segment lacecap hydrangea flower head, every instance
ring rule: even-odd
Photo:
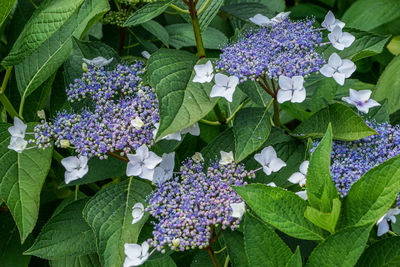
[[[215,161],[207,168],[201,156],[197,155],[184,161],[179,172],[175,174],[173,178],[157,186],[148,199],[149,204],[146,210],[155,218],[154,225],[153,238],[147,241],[160,252],[166,247],[182,251],[197,248],[205,248],[210,245],[210,240],[213,236],[214,227],[229,228],[234,229],[238,227],[244,211],[244,202],[230,186],[241,186],[245,184],[244,178],[255,178],[254,172],[245,170],[243,164],[237,164],[232,160],[227,160]]]
[[[111,62],[102,58],[96,58],[92,60],[87,60],[86,70],[81,78],[75,80],[66,90],[68,101],[74,105],[78,102],[87,105],[80,111],[61,111],[49,122],[44,121],[35,128],[35,137],[38,147],[46,147],[53,141],[57,147],[71,147],[75,149],[79,156],[91,157],[96,156],[102,158],[106,157],[107,152],[129,153],[144,145],[150,146],[154,143],[153,132],[155,128],[155,124],[159,122],[158,102],[154,89],[144,84],[143,77],[145,70],[143,64],[139,62],[130,65],[122,63],[117,65],[115,69],[111,70],[106,65]]]

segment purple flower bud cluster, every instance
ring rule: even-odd
[[[175,175],[172,179],[160,185],[153,191],[148,200],[149,206],[145,209],[158,221],[153,223],[155,226],[153,233],[153,238],[147,241],[160,252],[165,247],[169,247],[174,250],[178,250],[182,251],[197,248],[204,248],[208,246],[211,235],[211,226],[221,226],[223,230],[229,227],[233,229],[238,227],[240,220],[231,216],[232,210],[229,203],[238,203],[243,201],[230,186],[241,186],[246,184],[243,178],[255,178],[254,171],[246,171],[243,165],[232,163],[225,165],[220,165],[218,162],[214,163],[203,172],[205,168],[203,162],[196,163],[191,158],[183,163],[180,169],[179,175]]]
[[[292,21],[286,18],[285,20],[270,27],[262,27],[257,30],[251,30],[235,43],[228,45],[222,49],[222,53],[216,65],[217,70],[228,72],[231,75],[237,76],[242,82],[248,79],[254,80],[261,75],[266,75],[266,78],[273,79],[277,79],[281,74],[288,77],[299,76],[305,76],[311,73],[318,71],[325,62],[323,56],[319,55],[314,49],[322,43],[322,34],[320,29],[313,27],[314,19],[310,19],[298,21]]]
[[[76,79],[67,91],[69,101],[78,101],[84,98],[90,99],[94,104],[94,109],[85,108],[79,113],[63,111],[58,113],[55,118],[48,122],[43,121],[35,127],[35,141],[39,148],[46,148],[53,140],[56,146],[63,147],[71,146],[81,155],[90,157],[97,156],[104,159],[106,152],[129,153],[144,144],[152,146],[154,142],[152,132],[155,128],[154,124],[159,122],[159,114],[157,97],[153,88],[143,85],[141,76],[145,71],[140,62],[133,65],[118,65],[115,70],[105,71],[103,67],[99,68],[89,66],[88,72],[84,73],[82,79]],[[143,124],[138,126],[137,120]]]
[[[373,121],[366,121],[367,125],[376,130],[378,134],[366,137],[360,140],[348,142],[340,141],[334,141],[332,147],[332,152],[331,175],[341,196],[346,196],[352,185],[366,173],[367,171],[389,159],[400,154],[400,125],[393,126],[388,123],[377,123]]]

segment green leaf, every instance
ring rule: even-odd
[[[297,247],[294,254],[292,256],[289,260],[286,265],[286,267],[301,267],[303,266],[302,261],[301,253],[299,247]]]
[[[346,26],[366,31],[369,31],[395,19],[400,17],[400,12],[397,11],[400,9],[400,2],[397,0],[382,0],[378,1],[374,0],[364,0],[360,1],[356,1],[345,13],[341,19],[346,23]]]
[[[373,267],[396,266],[400,266],[400,237],[396,236],[394,237],[386,238],[378,241],[367,248],[361,256],[357,263],[356,267]]]
[[[5,20],[8,16],[15,4],[16,0],[0,0],[0,6],[2,7],[0,10],[0,26],[2,25]]]
[[[124,243],[136,243],[141,229],[148,217],[146,213],[139,222],[132,224],[132,208],[138,201],[146,205],[145,200],[146,196],[151,192],[150,186],[144,182],[131,178],[123,181],[105,188],[98,192],[87,204],[83,211],[83,215],[88,223],[90,224],[95,233],[97,246],[100,257],[100,261],[103,266],[122,266],[125,258],[124,247]]]
[[[257,14],[261,14],[266,16],[268,17],[272,17],[274,16],[274,12],[270,10],[267,6],[261,3],[251,2],[249,3],[239,3],[227,5],[224,5],[221,9],[221,10],[234,16],[237,18],[247,21],[251,17],[252,17]]]
[[[233,129],[229,128],[222,133],[217,137],[214,140],[201,150],[201,153],[206,161],[209,160],[214,160],[217,158],[215,157],[220,157],[220,151],[231,152],[229,151],[234,151],[234,138]]]
[[[274,227],[288,235],[299,239],[314,240],[323,240],[325,234],[323,230],[317,227],[306,219],[304,215],[307,205],[305,201],[292,192],[280,188],[267,186],[262,184],[253,184],[255,183],[239,187],[234,187],[234,189],[244,200],[255,213],[263,220]]]
[[[311,155],[309,166],[307,173],[306,189],[307,191],[308,201],[312,207],[322,212],[328,212],[332,211],[333,205],[332,200],[339,197],[336,187],[332,179],[330,170],[332,139],[332,131],[331,124],[329,124],[325,135]],[[340,204],[338,207],[340,213]]]
[[[308,206],[305,212],[304,216],[310,221],[319,227],[328,231],[332,234],[335,232],[336,225],[339,218],[341,206],[341,202],[338,197],[337,199],[332,199],[332,207],[330,212],[323,212],[310,206]]]
[[[333,138],[339,140],[348,141],[361,139],[368,136],[376,134],[376,131],[367,126],[363,119],[355,113],[352,109],[341,103],[334,103],[314,114],[310,118],[303,122],[295,129],[294,134],[296,136],[304,138],[319,138],[323,137],[329,123],[333,124],[332,125]]]
[[[7,66],[15,65],[23,61],[23,59],[31,54],[41,46],[46,41],[62,28],[79,8],[84,1],[82,0],[45,0],[34,13],[15,42],[8,56],[3,60],[2,65]]]
[[[5,267],[9,266],[28,267],[29,261],[30,263],[31,256],[23,255],[23,251],[25,251],[33,242],[32,236],[29,236],[26,242],[22,246],[21,244],[17,228],[10,213],[6,211],[0,211],[0,265]]]
[[[50,168],[52,152],[52,148],[48,148],[44,150],[38,149],[32,149],[24,150],[21,154],[7,148],[10,142],[10,135],[7,130],[11,125],[7,123],[0,123],[0,197],[6,204],[9,208],[18,227],[22,243],[32,231],[36,223],[38,217],[41,189],[48,172]],[[27,132],[32,132],[35,124],[28,124]]]
[[[232,231],[228,229],[227,231],[223,231],[222,234],[223,239],[224,239],[232,266],[237,267],[246,267],[250,266],[245,252],[244,245],[244,240],[243,233],[242,233],[238,231]]]
[[[166,26],[166,29],[169,35],[169,44],[174,47],[178,49],[183,47],[187,47],[196,46],[196,43],[192,25],[190,24],[185,23],[181,24],[174,24]],[[228,39],[223,33],[216,29],[211,27],[209,27],[202,33],[202,37],[204,48],[209,49],[219,49],[223,44],[227,43]]]
[[[367,224],[373,224],[387,212],[395,200],[400,190],[400,181],[398,178],[400,175],[400,156],[398,156],[388,160],[365,173],[361,178],[352,185],[343,205],[344,226],[357,226]]]
[[[85,2],[70,15],[68,20],[49,38],[42,43],[28,56],[20,63],[16,67],[16,76],[18,89],[23,99],[27,97],[55,72],[62,64],[66,60],[72,49],[72,37],[80,38],[82,34],[102,16],[109,8],[108,1],[104,0],[89,0]]]
[[[148,4],[147,4],[138,10],[132,15],[127,19],[124,25],[125,27],[134,26],[144,23],[158,16],[166,10],[169,6],[172,1],[173,0],[166,0],[164,1],[156,1],[152,3]]]
[[[255,81],[248,80],[238,85],[239,89],[245,93],[253,102],[263,107],[267,107],[271,101],[272,97],[265,92],[258,83],[254,82]]]
[[[389,114],[391,114],[398,110],[399,108],[398,104],[400,100],[400,55],[398,55],[388,64],[384,71],[379,78],[377,85],[377,90],[373,92],[372,98],[378,101],[386,99],[388,100],[388,106],[387,106]]]
[[[96,252],[95,237],[90,227],[84,219],[82,213],[84,207],[88,200],[87,198],[72,202],[66,206],[49,220],[40,233],[32,247],[31,247],[24,253],[46,259],[56,259],[68,256],[82,256]]]
[[[74,80],[82,77],[83,71],[82,66],[83,60],[82,58],[92,59],[96,57],[101,56],[107,59],[114,58],[108,67],[112,68],[122,61],[119,56],[114,49],[101,42],[95,42],[81,41],[73,37],[72,40],[73,48],[67,60],[64,65],[65,69],[65,76],[66,84],[73,83]]]
[[[173,260],[170,256],[165,256],[158,258],[154,259],[150,259],[146,261],[143,265],[145,267],[175,267],[177,266]]]
[[[97,254],[88,254],[90,255],[85,255],[76,257],[70,256],[65,257],[55,260],[50,261],[50,266],[53,267],[96,267],[101,266],[99,260],[99,258]]]
[[[400,54],[400,35],[393,37],[387,46],[387,48],[392,54],[396,56]]]
[[[224,2],[224,0],[214,0],[209,2],[207,6],[204,10],[198,17],[199,22],[201,31],[204,32],[212,21],[219,11]],[[197,5],[198,8],[202,7],[203,5],[207,0],[201,0]]]
[[[235,161],[238,162],[242,161],[245,158],[261,147],[267,139],[269,135],[271,130],[270,115],[265,108],[244,108],[237,113],[234,120],[234,124],[233,128],[235,139]]]
[[[157,22],[153,20],[150,20],[140,25],[145,29],[145,30],[149,32],[161,41],[164,45],[168,47],[169,43],[169,35],[167,31],[162,25]]]
[[[161,49],[150,57],[148,64],[149,81],[151,86],[156,89],[159,102],[160,116],[160,125],[157,137],[157,141],[162,137],[169,134],[177,132],[190,126],[202,118],[212,110],[219,98],[210,98],[212,83],[194,83],[192,81],[195,74],[193,69],[198,59],[192,54],[184,51]],[[207,59],[202,59],[197,64],[204,64]]]
[[[337,51],[332,45],[326,46],[322,49],[321,49],[327,59],[332,53],[336,52],[342,58],[349,58],[354,62],[364,58],[373,56],[382,53],[383,49],[384,49],[386,44],[389,40],[391,36],[357,30],[358,29],[345,29],[345,31],[355,36],[355,40],[350,47],[345,49],[342,51]]]
[[[292,253],[288,246],[287,246],[273,230],[251,214],[247,213],[245,217],[244,230],[245,250],[248,257],[250,266],[285,266],[292,255]]]
[[[344,229],[328,237],[314,249],[307,262],[306,267],[334,266],[349,267],[354,266],[363,251],[367,241],[371,227],[371,224],[358,227],[352,227]]]

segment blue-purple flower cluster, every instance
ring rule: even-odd
[[[262,27],[257,30],[250,30],[244,37],[239,39],[238,42],[228,45],[222,49],[222,53],[216,67],[218,70],[227,72],[231,75],[235,75],[242,81],[249,79],[254,80],[261,75],[265,75],[268,79],[277,79],[281,74],[288,77],[299,76],[305,76],[311,73],[318,71],[325,62],[323,56],[319,55],[314,49],[322,43],[322,31],[313,26],[314,19],[310,19],[298,21],[292,21],[286,18],[285,20],[270,27]]]
[[[79,113],[63,111],[58,113],[54,119],[48,122],[43,121],[35,127],[35,139],[38,147],[47,147],[53,141],[56,146],[63,147],[71,146],[81,155],[90,157],[95,156],[103,158],[107,152],[129,153],[144,144],[150,145],[154,143],[152,132],[155,128],[155,124],[159,121],[158,103],[154,89],[143,84],[142,75],[145,70],[141,62],[131,65],[120,64],[113,70],[109,71],[102,67],[101,68],[90,66],[81,79],[76,79],[66,91],[70,102],[79,101],[83,99],[89,99],[94,108],[85,108]]]
[[[221,226],[223,230],[229,227],[233,229],[238,227],[240,220],[231,216],[232,212],[231,203],[238,203],[243,201],[230,186],[241,186],[245,184],[244,178],[255,178],[254,171],[246,171],[242,164],[231,163],[226,165],[222,165],[217,162],[212,164],[205,170],[204,162],[195,163],[191,158],[183,163],[180,169],[179,175],[175,175],[172,179],[158,186],[149,197],[149,206],[145,209],[158,221],[154,223],[153,239],[147,242],[160,251],[165,247],[169,247],[174,250],[178,250],[182,251],[197,248],[204,248],[208,246],[211,235],[211,228],[215,226]]]
[[[373,121],[365,121],[369,126],[377,131],[377,135],[369,136],[360,140],[348,142],[340,141],[334,141],[332,147],[332,152],[331,175],[341,196],[346,196],[352,185],[365,173],[372,168],[391,158],[400,154],[400,125],[393,126],[388,123],[377,123]]]

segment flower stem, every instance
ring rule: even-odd
[[[179,7],[174,4],[170,4],[170,7],[182,13],[188,14],[191,13],[187,10],[183,9]]]
[[[199,58],[203,58],[206,56],[204,47],[202,39],[200,27],[196,8],[197,1],[193,0],[189,0],[191,1],[184,1],[188,6],[189,12],[192,20],[192,24],[194,32],[196,43]]]
[[[241,103],[238,107],[226,120],[226,124],[227,124],[234,118],[238,111],[240,111],[250,100],[250,98],[247,98],[246,100]]]
[[[207,125],[216,126],[217,126],[222,124],[218,121],[211,121],[203,119],[200,119],[199,122]]]
[[[17,117],[18,117],[18,113],[17,112],[5,94],[5,89],[6,91],[7,84],[12,72],[12,68],[14,67],[8,67],[6,71],[1,88],[0,89],[0,101],[5,109],[12,118]]]
[[[130,161],[125,157],[124,157],[112,152],[107,152],[107,155],[109,155],[123,161],[128,162]]]
[[[207,0],[198,11],[199,12],[197,12],[199,16],[206,8],[210,2],[210,0]]]
[[[215,267],[219,267],[219,264],[211,247],[211,246],[207,247],[206,249],[208,252]]]

